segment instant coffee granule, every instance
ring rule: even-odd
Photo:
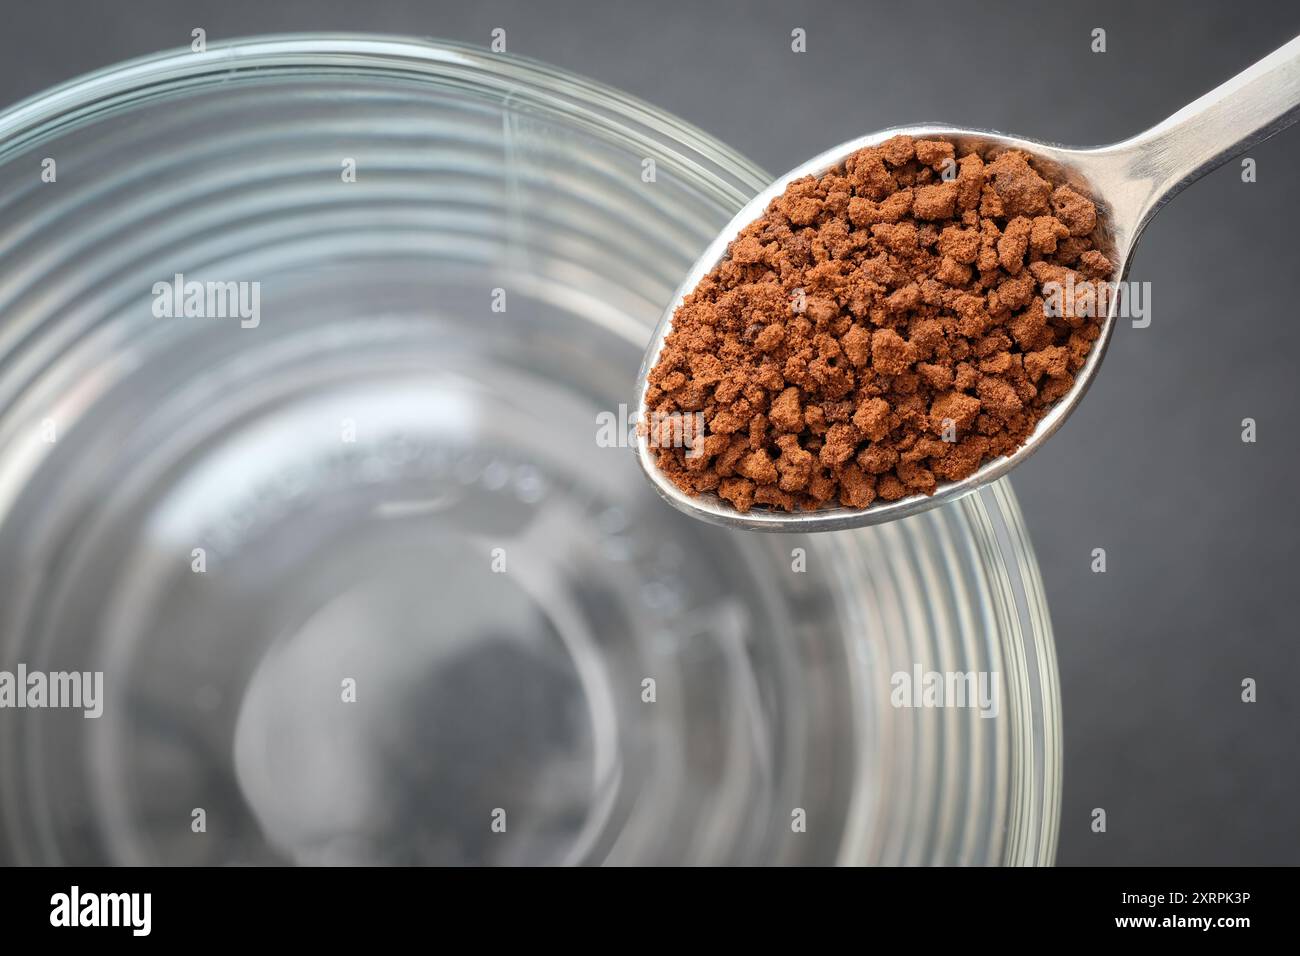
[[[654,440],[659,468],[687,494],[714,492],[744,513],[757,503],[793,512],[838,503],[851,509],[934,491],[939,482],[967,478],[984,462],[1018,449],[1053,403],[1067,393],[1101,330],[1101,317],[1051,314],[1043,288],[1050,283],[1093,283],[1109,279],[1113,266],[1100,251],[1095,204],[1067,185],[1049,182],[1022,151],[955,156],[952,143],[899,137],[860,151],[826,174],[797,180],[731,243],[726,258],[683,300],[649,380],[645,406],[653,422],[689,414],[704,422],[704,432],[687,443]]]

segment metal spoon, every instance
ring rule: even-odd
[[[776,180],[744,207],[700,257],[663,314],[643,360],[637,383],[638,407],[644,422],[648,373],[657,364],[674,313],[688,293],[723,259],[732,240],[745,226],[762,216],[792,181],[811,175],[819,176],[842,163],[850,154],[899,134],[951,141],[960,153],[974,149],[986,156],[1009,148],[1026,151],[1053,182],[1066,182],[1097,202],[1103,250],[1117,266],[1114,279],[1124,281],[1139,235],[1157,211],[1187,185],[1300,119],[1300,41],[1300,36],[1150,129],[1120,143],[1096,148],[1071,148],[994,132],[937,125],[896,127],[854,139],[822,153]],[[1071,390],[1048,411],[1023,446],[1011,455],[989,461],[964,480],[940,484],[932,496],[916,495],[858,510],[841,507],[793,513],[757,506],[743,515],[713,493],[691,497],[666,478],[655,463],[655,450],[646,434],[638,436],[638,460],[658,492],[676,508],[707,522],[742,529],[799,532],[838,530],[871,525],[910,515],[953,501],[1004,475],[1040,448],[1077,406],[1093,380],[1114,329],[1120,300],[1112,295],[1103,328]]]

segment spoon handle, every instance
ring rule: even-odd
[[[1113,174],[1126,181],[1116,213],[1134,239],[1151,216],[1172,197],[1199,178],[1300,119],[1300,37],[1296,38],[1140,135],[1097,151],[1119,166]]]

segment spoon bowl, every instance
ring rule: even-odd
[[[695,287],[726,257],[731,242],[795,181],[808,176],[821,177],[858,151],[900,135],[951,142],[959,155],[975,150],[987,160],[1010,149],[1026,152],[1049,181],[1070,186],[1096,203],[1098,247],[1114,266],[1110,282],[1126,282],[1134,249],[1143,229],[1158,209],[1189,184],[1300,118],[1300,38],[1295,39],[1143,134],[1105,147],[1075,148],[989,131],[934,124],[894,127],[845,142],[818,155],[777,179],[742,208],[699,258],[665,310],[648,347],[636,382],[639,418],[645,422],[648,376],[658,362],[675,313]],[[860,509],[837,507],[791,512],[758,505],[743,514],[714,494],[689,495],[670,480],[656,464],[656,448],[648,434],[638,434],[636,452],[642,468],[660,495],[676,508],[709,523],[750,530],[798,532],[831,531],[872,525],[918,513],[960,498],[1005,475],[1039,449],[1078,405],[1094,380],[1117,323],[1123,296],[1110,294],[1102,329],[1070,391],[1049,409],[1020,448],[1010,455],[986,461],[976,472],[959,481],[940,483],[932,495],[912,495]]]

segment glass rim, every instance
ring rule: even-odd
[[[153,53],[112,64],[55,85],[0,110],[0,162],[49,135],[96,119],[113,109],[204,85],[271,78],[275,71],[309,73],[331,72],[428,79],[455,69],[473,71],[486,85],[521,101],[540,93],[599,116],[603,124],[637,140],[641,128],[672,138],[725,175],[723,186],[756,192],[770,182],[773,177],[714,136],[668,112],[610,86],[547,63],[511,53],[494,53],[463,42],[385,34],[325,32],[273,34],[219,40],[207,46],[202,54],[185,47]]]

